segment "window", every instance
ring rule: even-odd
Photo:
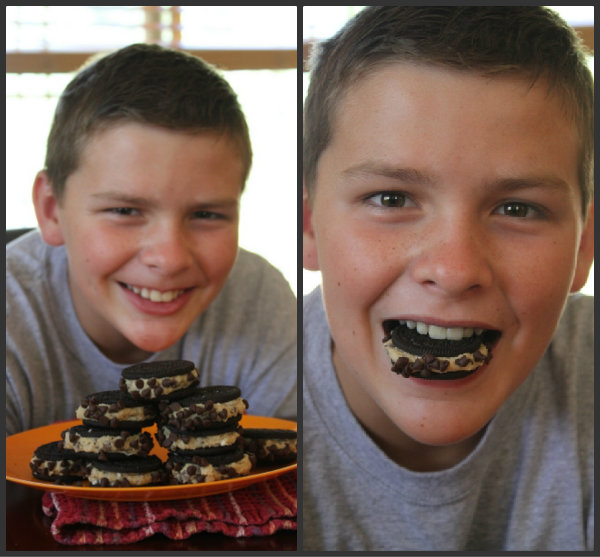
[[[297,288],[297,226],[297,81],[296,62],[297,10],[295,6],[239,6],[234,9],[226,6],[7,6],[7,72],[6,81],[7,147],[6,228],[16,228],[37,225],[31,199],[31,188],[36,172],[43,167],[46,140],[58,97],[77,69],[93,53],[113,50],[134,42],[154,42],[187,50],[218,66],[236,91],[247,118],[254,152],[253,166],[242,200],[240,227],[240,245],[265,257],[281,270],[295,292]]]

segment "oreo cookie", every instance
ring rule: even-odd
[[[91,486],[98,487],[137,487],[160,484],[165,482],[167,475],[162,462],[157,456],[151,455],[152,456],[140,457],[134,456],[119,460],[107,461],[91,460],[88,465],[88,479]]]
[[[203,456],[197,455],[185,455],[170,453],[166,462],[165,467],[170,477],[169,482],[175,484],[189,484],[216,481],[248,475],[255,465],[255,458],[238,447],[237,449],[220,454]]]
[[[75,483],[80,482],[87,477],[86,459],[74,451],[63,448],[61,441],[52,441],[38,447],[34,452],[30,464],[32,474],[35,478],[46,481],[57,483]]]
[[[471,374],[484,364],[489,362],[492,356],[491,347],[500,335],[497,331],[488,330],[459,340],[436,340],[425,334],[421,334],[399,322],[388,321],[383,324],[387,335],[383,338],[384,346],[392,362],[392,371],[405,377],[418,377],[426,379],[455,379],[464,377]]]
[[[119,459],[129,456],[147,456],[154,446],[153,439],[149,433],[136,430],[121,430],[109,428],[102,428],[78,425],[62,432],[62,448],[71,450],[87,458],[102,460]]]
[[[156,407],[149,402],[142,399],[132,397],[128,394],[118,390],[93,393],[84,397],[76,411],[76,417],[82,420],[83,424],[91,426],[130,429],[139,429],[151,425],[155,422],[157,415]]]
[[[235,448],[241,441],[240,431],[237,425],[227,426],[217,429],[185,430],[178,430],[168,425],[159,425],[155,436],[160,446],[168,449],[169,451],[180,454],[189,455],[197,454],[207,456],[222,453]]]
[[[122,371],[121,378],[119,382],[119,390],[129,393],[134,399],[156,400],[166,397],[173,399],[183,397],[191,393],[199,381],[199,374],[193,362],[182,360],[162,360],[164,361],[147,362],[129,366]]]
[[[297,458],[297,432],[293,430],[269,428],[244,428],[242,432],[243,446],[246,451],[255,455],[258,463],[279,463],[292,461]]]
[[[248,407],[247,401],[241,397],[241,392],[238,387],[225,385],[198,387],[191,395],[172,401],[168,400],[160,401],[158,406],[162,422],[179,430],[192,430],[212,428],[220,428],[224,426],[237,424]]]

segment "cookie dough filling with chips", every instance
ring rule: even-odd
[[[499,331],[457,327],[446,329],[417,322],[388,320],[384,322],[385,335],[383,344],[392,363],[392,371],[405,377],[417,377],[425,379],[457,379],[469,375],[491,360],[492,356],[491,348],[500,336]]]
[[[240,434],[237,428],[231,427],[221,430],[210,429],[206,430],[191,431],[183,430],[182,431],[176,430],[169,426],[164,425],[157,430],[155,435],[159,445],[177,453],[192,452],[205,449],[216,449],[223,450],[232,448],[237,444],[240,439]]]
[[[241,397],[241,392],[239,388],[234,386],[219,385],[199,388],[191,395],[173,402],[164,401],[159,403],[159,412],[165,423],[179,430],[195,430],[201,428],[216,428],[237,423],[249,406],[247,401]]]
[[[148,432],[129,430],[120,431],[115,429],[90,427],[82,425],[73,427],[62,432],[62,448],[71,450],[91,458],[97,458],[101,460],[126,456],[147,456],[154,446],[153,440]]]
[[[248,475],[254,466],[255,458],[239,449],[227,453],[211,456],[186,456],[170,453],[165,467],[170,474],[172,483],[180,484],[201,483],[215,481]]]
[[[90,461],[88,465],[88,479],[91,485],[95,487],[138,487],[148,485],[160,484],[166,480],[166,474],[162,461],[157,457],[153,455],[146,457],[130,457],[124,460],[110,461]]]
[[[260,428],[244,428],[242,434],[244,446],[245,450],[255,455],[258,462],[267,463],[274,463],[287,462],[297,458],[297,432],[292,430],[282,429]]]
[[[132,429],[146,427],[154,423],[157,413],[155,406],[145,401],[134,398],[118,390],[94,393],[86,396],[76,410],[76,418],[81,419],[85,425],[104,427]]]

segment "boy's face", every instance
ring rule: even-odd
[[[492,79],[441,69],[398,64],[379,69],[352,87],[342,99],[334,117],[332,141],[321,155],[313,196],[305,203],[304,266],[321,270],[325,306],[334,343],[333,358],[338,377],[352,409],[367,428],[385,443],[397,443],[399,431],[416,441],[430,445],[447,445],[466,440],[481,430],[505,400],[530,373],[550,342],[569,290],[583,286],[593,254],[591,224],[584,229],[577,178],[578,142],[575,125],[563,113],[560,101],[541,83],[531,88],[527,82],[505,77]],[[447,327],[475,327],[500,331],[501,337],[493,349],[491,362],[469,377],[448,381],[406,378],[391,371],[391,362],[382,345],[384,319],[410,320]]]
[[[56,208],[60,233],[68,251],[70,288],[78,316],[86,332],[109,357],[121,362],[134,361],[152,352],[166,348],[176,342],[219,293],[236,259],[239,209],[241,190],[242,162],[234,143],[228,137],[210,133],[194,135],[133,123],[117,125],[94,135],[85,147],[79,167],[67,180],[64,196]]]

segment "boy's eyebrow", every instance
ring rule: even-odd
[[[385,163],[368,161],[348,168],[342,171],[342,175],[347,177],[378,176],[394,179],[409,184],[434,185],[441,180],[433,175],[412,167],[392,166]],[[533,188],[548,188],[568,192],[572,190],[564,179],[551,174],[542,174],[511,177],[502,177],[492,180],[486,184],[486,189],[494,189],[503,190],[507,192]]]
[[[394,179],[409,183],[432,184],[437,181],[434,177],[415,168],[409,167],[398,167],[389,165],[385,163],[375,162],[368,161],[345,169],[342,174],[347,177],[359,177],[362,175],[369,175],[380,176]]]
[[[149,206],[153,203],[147,198],[131,195],[125,193],[120,191],[106,191],[104,192],[94,193],[91,197],[95,199],[108,201],[113,202],[118,202],[127,203],[135,205]]]
[[[157,204],[149,198],[132,195],[119,191],[106,191],[92,194],[93,198],[101,200],[108,201],[115,203],[124,203],[144,207],[150,207]],[[240,200],[232,198],[221,198],[219,199],[212,199],[205,201],[201,201],[193,203],[193,207],[197,210],[204,209],[237,207]]]
[[[544,188],[560,190],[567,192],[571,191],[571,189],[566,181],[558,177],[551,175],[535,175],[530,176],[511,178],[502,178],[492,182],[493,186],[506,191],[515,191],[532,188]]]

